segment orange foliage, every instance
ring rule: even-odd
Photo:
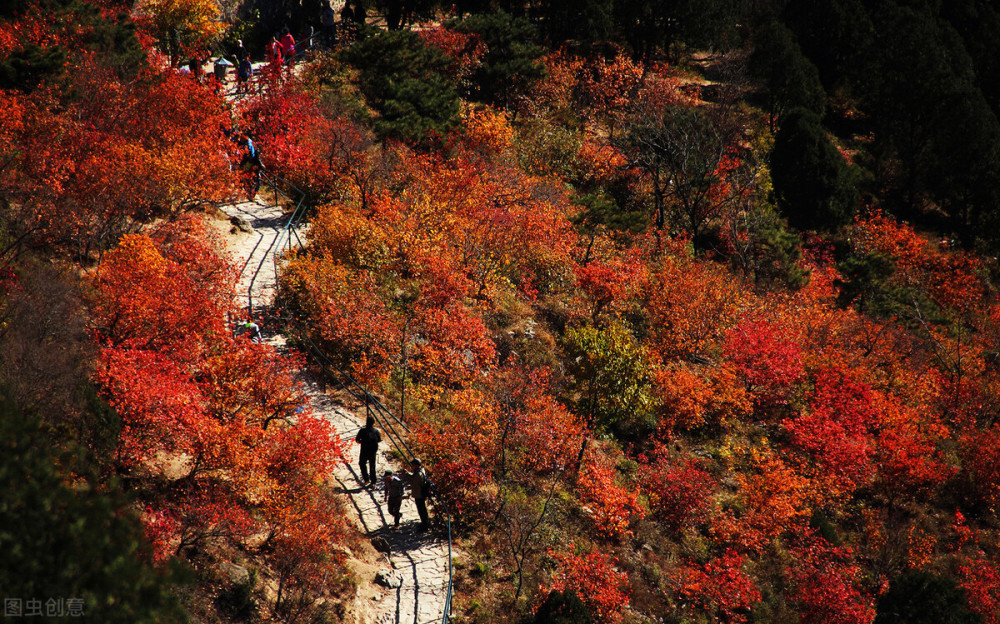
[[[644,289],[647,308],[654,334],[652,338],[656,350],[664,359],[706,354],[719,347],[726,329],[735,323],[740,307],[741,296],[735,282],[717,267],[676,256],[668,256],[653,274]]]
[[[711,425],[726,424],[750,414],[752,409],[750,396],[743,384],[739,382],[734,371],[728,366],[695,369],[689,365],[681,362],[671,364],[656,371],[654,390],[661,406],[658,412],[658,431],[662,437],[669,437],[673,431],[689,430],[707,424]]]
[[[631,520],[641,518],[645,515],[645,511],[638,501],[638,496],[633,488],[617,485],[617,471],[609,458],[592,450],[585,455],[577,482],[577,488],[581,501],[590,507],[597,532],[607,537],[618,539],[632,535],[629,526]]]
[[[470,110],[463,121],[463,145],[489,158],[496,158],[512,149],[514,142],[514,132],[504,112],[490,107]]]
[[[199,247],[193,233],[188,233],[180,240],[173,240],[170,236],[181,233],[177,229],[172,233],[161,230],[161,243],[146,235],[127,235],[115,250],[108,253],[94,280],[97,291],[92,307],[101,338],[112,344],[140,348],[162,350],[186,359],[197,355],[187,351],[207,340],[218,339],[225,333],[224,318],[232,300],[232,294],[227,282],[233,276],[232,269],[219,264],[206,246]]]
[[[721,514],[712,529],[725,543],[733,544],[750,551],[760,551],[770,539],[794,530],[805,522],[811,512],[810,503],[818,498],[810,481],[796,472],[771,450],[754,448],[749,451],[750,472],[736,474],[736,479],[739,485],[739,499],[744,509],[742,515],[738,518],[730,512]]]

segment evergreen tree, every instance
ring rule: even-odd
[[[660,50],[669,52],[674,43],[682,43],[696,47],[710,47],[731,45],[734,41],[739,12],[737,3],[730,0],[631,0],[616,2],[614,7],[616,31],[621,39],[632,48],[633,56],[637,58],[651,58]]]
[[[592,624],[593,618],[574,590],[568,589],[564,592],[551,591],[537,611],[532,624]]]
[[[816,67],[804,56],[792,32],[780,22],[772,21],[756,31],[754,38],[754,49],[749,61],[751,70],[760,83],[772,129],[782,115],[795,108],[803,108],[821,117],[825,114],[826,95],[820,82]]]
[[[552,46],[555,47],[567,41],[575,41],[588,45],[606,40],[611,35],[613,24],[614,0],[548,0],[540,5],[538,12],[542,20],[542,29]]]
[[[874,624],[976,624],[982,620],[978,615],[970,611],[964,590],[957,587],[954,580],[922,571],[913,571],[896,578],[891,582],[888,590],[878,600]]]
[[[8,56],[0,58],[0,88],[31,91],[41,83],[61,79],[68,66],[69,48],[81,48],[95,53],[94,58],[105,67],[111,67],[121,78],[134,78],[146,64],[146,55],[137,38],[135,25],[124,12],[114,21],[93,3],[80,0],[7,0],[0,3],[0,22],[17,19],[21,14],[45,12],[50,26],[50,42],[44,45],[28,42],[10,52]]]
[[[445,74],[450,60],[439,49],[426,45],[416,33],[405,31],[381,32],[357,43],[346,51],[346,59],[359,70],[360,89],[369,104],[379,115],[373,124],[380,136],[398,138],[415,142],[426,140],[430,132],[443,135],[456,124],[459,111],[459,102],[456,87]]]
[[[826,91],[844,90],[848,92],[856,91],[871,78],[872,50],[875,43],[875,28],[862,0],[814,0],[810,2],[788,2],[782,14],[782,20],[795,34],[805,56],[817,67],[819,77]]]
[[[129,624],[185,621],[184,614],[169,592],[172,582],[169,577],[146,562],[147,550],[138,524],[124,508],[123,501],[77,477],[71,479],[67,470],[57,467],[57,461],[73,463],[68,455],[58,458],[50,450],[52,439],[0,393],[0,513],[0,584],[7,599],[21,599],[21,606],[26,612],[29,600],[39,600],[42,614],[47,612],[49,599],[53,610],[79,608],[88,621]]]
[[[525,18],[513,16],[503,11],[481,15],[476,15],[452,25],[459,32],[477,34],[486,45],[487,51],[481,65],[471,77],[473,88],[467,95],[475,100],[511,109],[519,95],[525,92],[539,79],[544,76],[544,65],[539,61],[545,50],[534,42],[538,34],[533,24]]]
[[[818,118],[814,113],[804,109],[796,109],[787,115],[777,134],[771,158],[771,168],[776,200],[779,208],[792,226],[799,229],[831,230],[849,222],[855,211],[858,200],[854,177],[843,158],[828,138]]]
[[[875,135],[874,147],[888,206],[913,220],[925,219],[921,209],[929,198],[950,217],[950,228],[959,233],[967,244],[971,244],[996,217],[1000,179],[1000,124],[975,84],[975,70],[959,36],[951,26],[924,11],[887,4],[876,16],[882,43],[876,59],[875,71],[879,77],[867,94],[865,108],[872,116]]]

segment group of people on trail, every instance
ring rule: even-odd
[[[294,65],[296,54],[295,40],[287,26],[281,32],[271,38],[273,39],[265,46],[265,59],[271,64],[279,67],[283,64]]]
[[[387,504],[389,514],[394,518],[394,526],[398,527],[401,517],[401,505],[408,484],[420,519],[418,530],[427,530],[430,525],[426,501],[432,493],[432,483],[419,458],[413,458],[410,464],[411,472],[386,470],[383,475],[384,500]],[[381,441],[381,434],[375,427],[375,417],[368,416],[365,426],[359,430],[354,440],[360,444],[360,459],[361,481],[366,486],[374,487],[378,486],[375,466],[378,446]]]

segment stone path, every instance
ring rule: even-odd
[[[447,538],[438,530],[422,533],[415,531],[419,520],[413,501],[405,498],[402,508],[403,517],[399,528],[394,528],[383,501],[383,491],[362,488],[356,463],[338,465],[332,475],[356,515],[356,525],[362,533],[370,538],[382,537],[390,550],[384,557],[384,570],[379,573],[379,585],[385,591],[374,593],[375,599],[358,598],[355,610],[358,624],[429,624],[442,622],[449,579],[449,558]],[[252,233],[239,231],[225,235],[227,248],[242,268],[238,289],[241,306],[246,306],[249,287],[254,274],[252,297],[255,320],[273,302],[276,286],[273,254],[286,219],[282,209],[262,203],[264,199],[258,196],[259,201],[222,206],[221,210],[228,215],[242,217],[254,228]],[[352,462],[356,462],[358,447],[353,441],[365,418],[338,405],[311,379],[303,374],[302,379],[315,413],[322,415],[332,424],[343,440],[350,442],[348,454]],[[265,340],[280,350],[285,348],[285,338],[259,320]],[[388,465],[386,455],[380,454],[377,470],[380,474]],[[384,434],[383,450],[389,444]],[[360,581],[375,583],[375,578]]]

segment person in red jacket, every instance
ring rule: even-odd
[[[295,61],[295,41],[288,28],[286,26],[283,31],[279,42],[280,44],[282,54],[287,64],[292,65]]]
[[[266,45],[265,52],[266,59],[273,65],[276,64],[280,65],[282,61],[282,48],[276,36],[272,38],[271,42]]]

